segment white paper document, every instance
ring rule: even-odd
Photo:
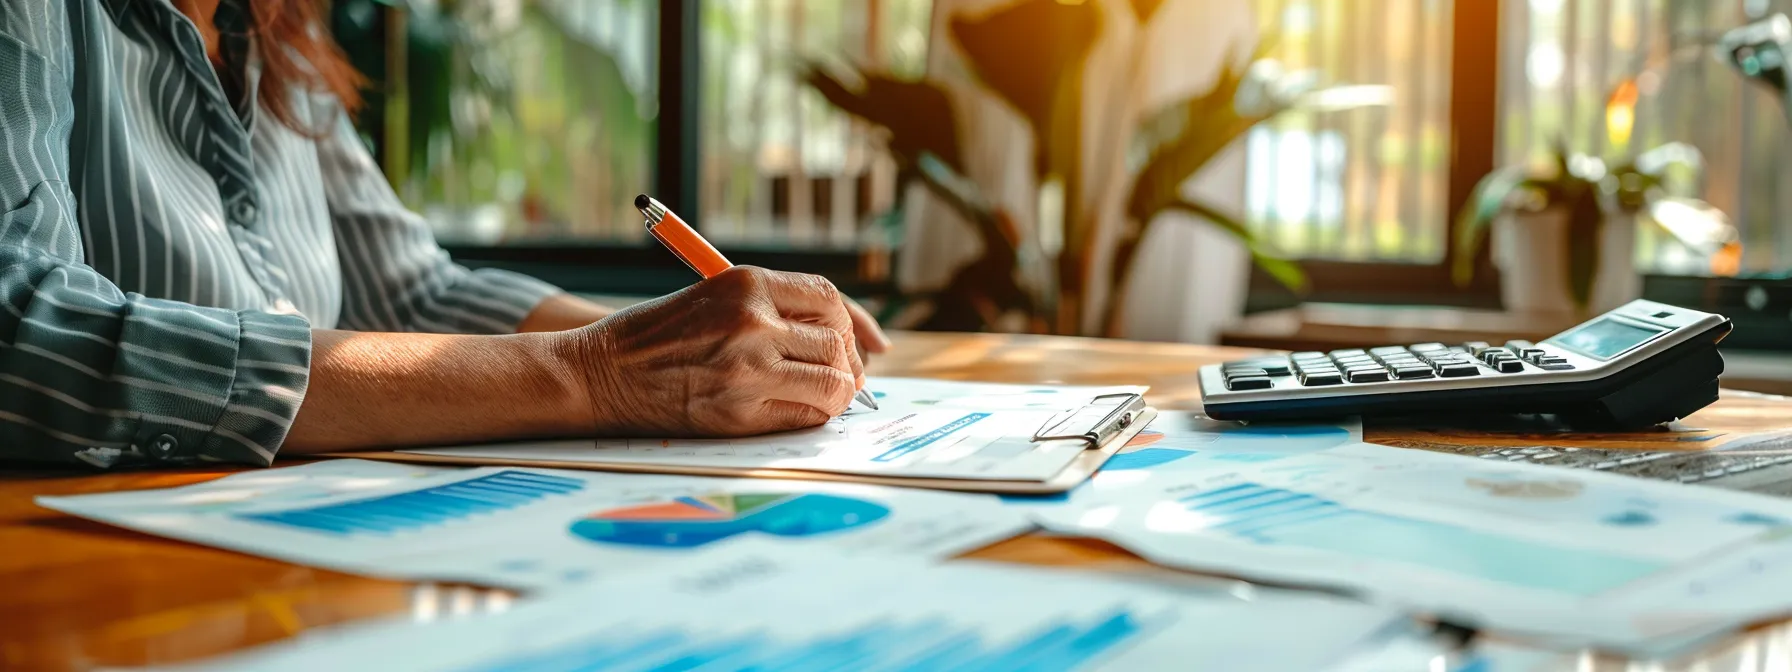
[[[144,532],[259,555],[357,573],[408,579],[455,580],[528,589],[551,587],[645,567],[704,548],[757,538],[795,547],[937,558],[948,557],[1031,530],[1027,518],[990,496],[843,484],[753,479],[727,479],[514,468],[449,469],[357,460],[334,460],[293,467],[242,473],[205,483],[176,488],[67,497],[39,497],[38,503],[48,508]]]
[[[1586,643],[1622,650],[1649,650],[1655,641],[1690,637],[1792,610],[1792,502],[1775,498],[1602,474],[1358,444],[1280,460],[1152,480],[1124,497],[1029,511],[1051,530],[1106,538],[1158,563],[1276,582],[1352,589],[1374,599],[1438,614],[1450,620],[1504,631],[1547,635],[1560,644]]]
[[[1109,497],[1126,495],[1153,479],[1178,477],[1193,472],[1213,470],[1227,471],[1244,464],[1268,462],[1361,442],[1363,432],[1359,420],[1327,424],[1246,423],[1213,420],[1199,413],[1184,411],[1160,411],[1155,421],[1126,444],[1087,481],[1071,491],[1049,495],[1005,495],[1002,500],[1017,506],[1051,506],[1069,503],[1086,504]]]
[[[756,670],[1024,670],[1035,672],[1082,670],[1248,670],[1262,672],[1319,670],[1404,620],[1388,610],[1314,596],[1243,601],[1224,592],[1203,594],[1154,589],[1046,570],[963,562],[936,567],[898,558],[858,559],[745,545],[713,551],[624,580],[596,581],[524,604],[508,612],[422,626],[394,621],[331,630],[197,665],[195,669],[280,671],[349,670],[418,671],[702,670],[709,672]]]
[[[400,452],[451,457],[699,467],[784,469],[902,477],[1045,481],[1061,472],[1087,449],[1086,443],[1075,441],[1032,442],[1031,438],[1057,413],[1086,405],[1097,395],[1121,392],[1143,393],[1144,387],[1084,387],[982,383],[896,378],[871,378],[867,384],[879,401],[880,411],[857,407],[819,427],[762,436],[734,439],[584,439],[405,450]]]

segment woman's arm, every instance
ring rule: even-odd
[[[853,323],[833,285],[818,277],[740,267],[671,295],[636,305],[597,323],[570,330],[505,336],[316,332],[310,389],[287,438],[286,451],[308,453],[557,436],[741,436],[817,425],[847,409],[862,367],[854,352]]]
[[[585,396],[589,388],[572,352],[577,342],[557,334],[525,334],[498,336],[373,333],[315,330],[310,389],[282,449],[297,454],[390,447],[475,442],[514,438],[564,436],[588,433],[596,424]]]
[[[556,294],[545,299],[516,327],[519,333],[549,332],[574,329],[594,323],[614,313],[614,309],[568,294]]]

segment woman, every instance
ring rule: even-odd
[[[877,352],[887,345],[874,323],[821,278],[742,268],[617,314],[521,275],[456,267],[436,245],[424,222],[401,206],[348,124],[360,80],[322,31],[318,0],[7,0],[0,4],[0,397],[0,459],[124,466],[220,461],[267,465],[278,451],[311,452],[541,436],[608,434],[691,435],[753,434],[818,424],[847,408],[860,367],[857,344]]]

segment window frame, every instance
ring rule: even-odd
[[[1482,177],[1492,172],[1497,164],[1497,133],[1501,2],[1458,2],[1453,5],[1451,32],[1450,99],[1449,108],[1450,150],[1447,183],[1444,257],[1437,263],[1355,262],[1320,259],[1298,259],[1308,276],[1310,291],[1299,298],[1261,270],[1253,268],[1246,312],[1286,307],[1300,302],[1418,304],[1487,308],[1499,307],[1499,276],[1486,245],[1476,254],[1474,279],[1466,286],[1456,286],[1451,273],[1458,255],[1455,245],[1458,223],[1456,217]]]
[[[700,144],[701,0],[658,0],[656,57],[659,117],[655,124],[652,194],[701,230],[699,194]],[[490,267],[519,271],[551,282],[568,291],[630,296],[656,296],[681,289],[696,280],[689,268],[647,237],[638,243],[599,241],[571,244],[478,245],[449,243],[442,246],[455,261],[473,268]],[[862,297],[887,295],[894,290],[893,280],[882,269],[893,268],[895,251],[864,249],[795,249],[724,245],[723,250],[733,263],[824,275],[848,294]],[[404,8],[384,6],[372,31],[386,36],[384,60],[364,69],[380,86],[369,94],[362,126],[381,165],[386,165],[384,138],[401,135],[407,121],[397,117],[409,106],[388,104],[388,99],[406,96]]]
[[[1254,267],[1249,285],[1247,312],[1289,306],[1303,301],[1442,305],[1491,308],[1499,306],[1499,276],[1485,247],[1476,255],[1474,281],[1462,288],[1453,283],[1450,270],[1455,263],[1456,216],[1480,178],[1493,170],[1497,161],[1496,122],[1499,80],[1500,2],[1455,3],[1452,22],[1449,122],[1451,140],[1447,198],[1445,254],[1437,263],[1353,262],[1322,259],[1299,259],[1309,278],[1309,293],[1297,297],[1267,274]],[[655,124],[654,195],[701,230],[698,176],[701,159],[700,107],[701,3],[705,0],[658,0],[657,51],[660,122]],[[507,268],[539,276],[570,291],[653,296],[688,286],[693,278],[681,263],[649,242],[631,244],[600,242],[572,245],[443,245],[456,261],[470,266]],[[734,262],[825,275],[853,296],[880,296],[894,293],[895,283],[886,270],[894,267],[897,250],[774,249],[732,246],[724,250]],[[403,30],[388,30],[387,66],[402,55]],[[401,26],[403,9],[388,6],[381,20]],[[373,135],[386,135],[403,120],[388,119]],[[403,96],[403,82],[392,82],[383,94]],[[403,67],[386,67],[386,71],[402,79]],[[381,105],[375,109],[404,110],[404,105]]]

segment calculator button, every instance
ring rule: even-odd
[[[1404,354],[1408,352],[1406,348],[1402,346],[1383,346],[1370,349],[1368,352],[1373,355],[1382,356]]]
[[[1420,353],[1440,351],[1447,350],[1447,346],[1441,343],[1422,343],[1407,347],[1411,352]]]
[[[1311,360],[1322,360],[1326,358],[1325,353],[1315,352],[1300,352],[1292,354],[1290,358],[1297,362]]]
[[[1389,380],[1388,372],[1384,369],[1378,367],[1372,370],[1353,370],[1348,373],[1348,380],[1353,383],[1381,382]]]
[[[1514,339],[1506,342],[1503,347],[1508,350],[1516,354],[1528,349],[1535,349],[1535,344],[1527,340]]]
[[[1434,377],[1435,374],[1431,368],[1422,366],[1412,366],[1410,367],[1400,367],[1395,370],[1395,374],[1396,378],[1403,380],[1426,379]]]
[[[1547,355],[1547,351],[1542,349],[1533,347],[1520,350],[1518,354],[1521,358],[1528,360]]]
[[[1367,356],[1368,352],[1361,349],[1342,349],[1329,352],[1331,357],[1336,358],[1351,356]]]
[[[1533,363],[1540,368],[1550,371],[1559,370],[1570,370],[1574,368],[1566,359],[1558,356],[1544,356],[1533,361]]]
[[[1463,363],[1459,364],[1450,364],[1438,367],[1437,372],[1440,377],[1446,378],[1475,376],[1479,374],[1479,367],[1469,363]]]
[[[1227,388],[1230,390],[1240,391],[1245,390],[1268,389],[1272,386],[1271,380],[1266,376],[1244,376],[1227,380]]]
[[[1311,386],[1335,385],[1342,383],[1342,376],[1336,372],[1327,372],[1323,373],[1312,373],[1301,376],[1301,381],[1304,386]]]
[[[1347,357],[1337,358],[1335,361],[1340,365],[1348,367],[1349,366],[1365,364],[1375,365],[1375,360],[1366,355],[1358,357]]]
[[[1268,372],[1261,368],[1236,368],[1223,371],[1224,376],[1229,379],[1236,378],[1261,377],[1267,377]]]
[[[1524,364],[1516,359],[1504,359],[1497,362],[1489,362],[1499,373],[1516,373],[1524,371]]]

